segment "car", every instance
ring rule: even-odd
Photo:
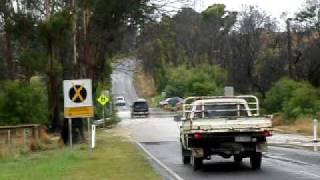
[[[131,117],[140,116],[147,116],[145,117],[149,116],[149,107],[147,101],[144,99],[139,99],[134,102],[133,103],[131,107]]]
[[[116,101],[115,102],[116,106],[126,106],[126,102],[124,97],[123,96],[119,96],[115,98]]]
[[[161,107],[172,106],[174,107],[179,104],[183,102],[183,99],[179,97],[169,97],[171,98],[167,98],[164,100],[159,102],[159,106]]]

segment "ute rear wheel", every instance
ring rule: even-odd
[[[251,167],[253,170],[257,170],[261,169],[262,157],[262,153],[260,152],[256,152],[252,154],[251,153],[250,158]]]
[[[190,164],[191,158],[190,156],[184,156],[183,154],[182,158],[183,164]]]
[[[196,158],[192,156],[192,160],[193,170],[195,171],[200,169],[201,167],[202,169],[203,163],[203,158]]]
[[[240,165],[242,162],[243,158],[239,155],[234,155],[234,160],[235,164]]]
[[[186,150],[182,147],[181,149],[181,153],[182,159],[183,164],[190,164],[191,160],[191,158],[190,153],[191,155],[190,151]]]

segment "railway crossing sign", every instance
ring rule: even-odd
[[[100,96],[97,100],[102,106],[106,105],[109,101],[109,98],[105,95],[100,95]]]
[[[93,117],[93,113],[92,92],[92,83],[91,79],[81,79],[77,80],[64,80],[63,84],[64,96],[64,114],[65,118],[86,118]]]

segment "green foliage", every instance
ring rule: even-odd
[[[267,93],[264,105],[268,113],[275,113],[282,112],[286,118],[292,118],[294,119],[300,116],[305,116],[316,115],[316,113],[320,111],[320,93],[319,95],[318,90],[306,82],[298,82],[287,78],[283,78],[276,83]]]
[[[72,17],[68,11],[67,10],[63,10],[54,14],[51,18],[46,20],[39,24],[38,30],[38,34],[39,38],[43,43],[43,44],[52,45],[63,45],[60,43],[64,42],[64,39],[69,36],[70,38],[70,34],[72,31]]]
[[[265,108],[266,108],[267,112],[272,113],[277,112],[281,112],[286,104],[285,103],[289,101],[293,94],[293,91],[299,87],[300,83],[296,82],[293,80],[286,78],[284,78],[280,80],[267,92],[266,97],[264,104]]]
[[[20,66],[24,68],[25,74],[31,76],[31,75],[35,75],[35,72],[40,72],[44,73],[46,68],[46,56],[40,52],[30,49],[26,49],[22,51],[21,51],[19,56],[18,58],[20,65]]]
[[[285,115],[288,117],[291,117],[296,118],[300,116],[315,116],[320,110],[320,97],[317,89],[306,83],[302,86],[301,86],[294,91],[293,90],[293,95],[287,103],[283,110]]]
[[[204,19],[215,18],[220,18],[226,13],[225,8],[227,7],[223,4],[214,4],[210,6],[209,6],[206,10],[202,12],[202,14],[204,18]]]
[[[201,66],[190,68],[185,67],[187,66],[181,66],[177,68],[169,68],[167,72],[167,76],[168,80],[165,90],[168,96],[178,96],[182,97],[191,96],[195,96],[218,95],[222,95],[223,91],[224,84],[227,78],[226,72],[222,69],[216,66],[209,66],[199,65]]]
[[[25,124],[32,123],[43,124],[47,123],[47,112],[48,110],[47,105],[47,101],[46,90],[45,86],[42,82],[35,80],[28,84],[18,81],[12,81],[4,82],[0,91],[0,125],[8,125]]]

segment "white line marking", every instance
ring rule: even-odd
[[[168,167],[165,165],[158,159],[147,150],[141,143],[137,142],[137,145],[151,158],[163,168],[172,176],[177,180],[185,180],[177,174]]]

